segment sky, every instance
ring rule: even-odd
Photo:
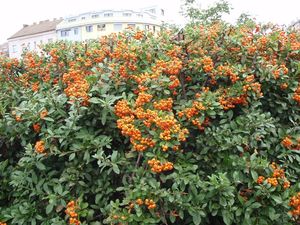
[[[149,6],[158,5],[165,9],[166,19],[172,20],[176,23],[183,23],[184,19],[179,12],[181,9],[182,0],[49,0],[45,1],[41,0],[1,0],[0,5],[0,44],[4,42],[15,33],[22,28],[23,24],[30,24],[43,20],[56,18],[79,14],[80,13],[105,9],[135,9]],[[230,16],[224,17],[230,22],[234,22],[241,13],[247,13],[256,17],[257,21],[266,22],[271,22],[288,25],[293,21],[300,19],[300,0],[228,0],[232,7],[234,8]],[[198,0],[202,8],[215,2],[215,0]]]

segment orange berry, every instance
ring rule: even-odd
[[[136,200],[136,202],[138,205],[142,205],[143,204],[143,200],[139,198],[139,199]]]
[[[37,141],[35,145],[35,150],[39,153],[44,153],[45,149],[45,145],[44,141]]]
[[[46,110],[42,110],[44,111],[40,112],[40,118],[43,119],[48,115],[48,111]]]
[[[259,176],[257,180],[258,185],[259,184],[262,184],[265,179],[264,176]]]

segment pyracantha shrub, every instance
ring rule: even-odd
[[[0,217],[1,224],[137,224],[227,224],[245,225],[262,224],[299,224],[300,125],[300,76],[300,31],[285,30],[276,26],[246,23],[233,26],[219,21],[208,25],[196,23],[188,26],[179,34],[172,30],[163,30],[157,34],[131,30],[84,43],[57,42],[45,45],[40,53],[26,52],[21,59],[0,58]]]

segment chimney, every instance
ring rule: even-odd
[[[41,21],[38,23],[40,24],[45,22],[49,22],[49,19]]]
[[[23,28],[28,27],[28,24],[23,24]]]

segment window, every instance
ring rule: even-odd
[[[143,16],[143,14],[139,14],[141,13],[137,14],[137,18],[138,17],[142,18]]]
[[[106,25],[107,24],[98,24],[97,26],[97,30],[100,31],[105,31]]]
[[[86,32],[93,32],[93,26],[92,25],[88,25],[87,27],[86,25]]]
[[[130,13],[123,13],[123,16],[126,17],[131,17],[132,14]]]
[[[97,14],[93,15],[92,14],[92,18],[98,18],[100,16]]]
[[[61,37],[65,37],[69,36],[69,31],[71,30],[62,30],[61,33]]]
[[[74,28],[74,35],[78,35],[78,28]]]
[[[153,26],[153,32],[155,32],[156,28],[157,27]]]
[[[31,48],[31,44],[32,43],[28,42],[27,47],[28,50],[32,49]]]
[[[136,25],[134,24],[128,24],[128,28],[130,28],[134,29]]]
[[[53,41],[52,37],[51,39],[50,37],[48,40],[49,43]]]
[[[122,24],[114,24],[114,31],[118,32],[122,30]]]
[[[113,15],[113,13],[104,13],[104,17],[112,17]]]
[[[150,29],[149,25],[145,25],[145,30],[149,30]]]
[[[75,22],[76,20],[74,17],[73,19],[69,19],[68,22]]]
[[[161,15],[164,16],[164,14],[165,14],[163,9],[161,9]]]
[[[149,12],[151,13],[156,14],[156,10],[154,9],[150,9]]]
[[[85,17],[81,17],[81,20],[85,20],[86,18]]]
[[[16,45],[12,45],[12,52],[15,53],[17,52],[17,46]]]
[[[37,47],[37,44],[35,40],[34,42],[34,49],[38,48]]]

